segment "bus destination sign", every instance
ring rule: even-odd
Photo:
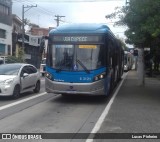
[[[53,36],[53,42],[98,42],[102,41],[102,36]]]

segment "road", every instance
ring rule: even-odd
[[[0,98],[0,132],[3,133],[75,133],[90,133],[104,109],[108,103],[112,95],[106,98],[98,96],[73,96],[63,97],[63,96],[50,93],[49,94],[45,93],[44,84],[45,82],[43,77],[41,80],[41,90],[39,94],[27,93],[23,94],[19,99],[13,100],[7,97]],[[79,141],[81,142],[86,140],[80,140],[68,139],[60,141]],[[54,141],[53,139],[49,141]],[[59,140],[54,140],[57,141]]]

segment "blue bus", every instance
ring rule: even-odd
[[[131,70],[134,62],[134,56],[132,55],[133,54],[127,51],[124,51],[124,71],[128,71]]]
[[[94,95],[108,95],[120,79],[123,73],[124,57],[124,52],[120,44],[111,31],[108,26],[101,24],[68,24],[57,27],[49,32],[48,43],[47,58],[46,67],[45,82],[46,92],[60,94],[65,95],[69,94]]]

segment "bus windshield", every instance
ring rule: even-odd
[[[102,45],[52,45],[51,49],[52,59],[52,67],[60,71],[62,70],[73,71],[87,71],[96,69],[102,67],[106,66],[105,65],[106,60],[104,58],[104,53],[105,55],[104,48]]]

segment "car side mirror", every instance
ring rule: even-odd
[[[24,73],[23,76],[24,79],[26,77],[30,75],[28,73]]]

